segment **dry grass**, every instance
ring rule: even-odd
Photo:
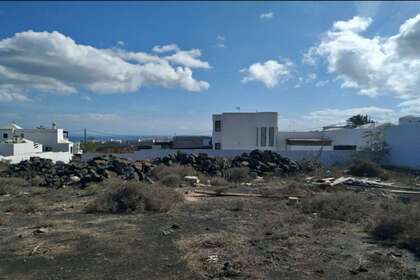
[[[4,177],[0,178],[0,195],[11,194],[16,194],[20,192],[22,187],[26,187],[29,186],[29,182],[21,178],[9,177]]]
[[[194,170],[191,166],[185,165],[179,165],[173,164],[175,165],[168,166],[161,164],[153,169],[152,171],[152,175],[155,179],[159,180],[168,175],[176,174],[183,178],[186,176],[191,175],[197,175],[197,171]]]
[[[383,212],[376,217],[375,222],[370,231],[371,235],[380,240],[391,240],[397,242],[400,246],[405,247],[415,253],[420,255],[420,205],[418,204],[407,205],[400,203],[391,204],[385,205]]]
[[[183,196],[177,192],[156,184],[152,185],[144,183],[134,182],[127,182],[121,181],[119,187],[112,186],[110,191],[104,193],[97,198],[85,208],[85,213],[125,213],[147,211],[166,212],[183,200]]]
[[[246,237],[242,235],[230,232],[222,231],[223,232],[200,234],[184,239],[179,240],[177,244],[180,250],[184,252],[184,260],[190,269],[206,279],[228,279],[232,278],[249,279],[263,279],[259,271],[253,269],[257,256],[250,254],[248,241]]]
[[[35,198],[25,197],[18,197],[14,199],[13,199],[12,203],[6,206],[5,208],[5,212],[19,213],[24,214],[32,214],[37,212],[41,210],[43,208],[42,207],[39,202],[34,199]]]
[[[317,213],[322,218],[343,221],[352,223],[367,222],[369,218],[376,210],[376,205],[374,201],[369,201],[365,195],[351,192],[336,192],[330,194],[320,195],[303,201],[302,206],[303,213]]]
[[[242,182],[250,180],[249,172],[249,168],[243,167],[234,167],[236,168],[231,168],[226,171],[225,176],[225,177],[228,181],[237,183],[238,182]]]
[[[209,180],[210,185],[215,186],[225,186],[229,185],[229,181],[228,183],[224,178],[220,177],[211,177]]]
[[[178,174],[168,174],[160,178],[159,182],[166,186],[171,187],[180,187],[183,181],[183,178]]]

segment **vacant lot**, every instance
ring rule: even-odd
[[[52,189],[29,186],[20,180],[5,180],[0,196],[0,279],[420,279],[420,261],[417,255],[418,228],[409,225],[419,217],[419,205],[415,198],[402,203],[398,197],[375,192],[346,190],[342,187],[327,189],[306,183],[303,175],[280,179],[266,179],[262,182],[249,184],[219,180],[217,186],[176,188],[158,184],[133,183],[111,180],[91,185],[84,189],[72,188]],[[397,233],[391,230],[405,214],[404,210],[410,218]],[[218,196],[193,194],[196,189],[216,192]],[[225,193],[261,194],[264,196],[220,196]],[[393,209],[399,209],[399,215],[389,221]],[[298,200],[287,198],[296,195]]]

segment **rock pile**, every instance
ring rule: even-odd
[[[4,176],[17,177],[24,178],[28,180],[36,180],[40,186],[55,187],[57,188],[66,185],[76,185],[84,188],[89,182],[99,182],[107,178],[114,177],[119,177],[125,180],[144,180],[148,179],[146,174],[150,172],[152,165],[150,162],[144,161],[143,162],[127,160],[114,157],[100,157],[94,158],[86,162],[80,162],[74,161],[68,164],[61,162],[57,162],[54,164],[51,160],[33,157],[29,160],[23,161],[17,164],[10,165],[3,175]]]
[[[256,150],[249,153],[245,153],[231,160],[224,158],[210,157],[206,154],[202,153],[198,154],[188,154],[180,153],[172,154],[162,158],[157,158],[153,162],[147,161],[136,161],[118,158],[113,156],[104,156],[94,158],[86,162],[74,161],[67,164],[60,162],[54,163],[48,159],[34,158],[12,165],[4,172],[3,176],[18,177],[24,178],[30,180],[36,180],[40,186],[55,187],[57,188],[66,185],[72,185],[81,187],[85,187],[89,182],[99,182],[107,178],[114,177],[118,177],[125,180],[145,180],[152,181],[149,177],[153,168],[158,165],[163,164],[170,166],[174,164],[187,165],[191,166],[196,170],[211,175],[223,176],[231,167],[248,167],[249,171],[261,176],[267,173],[272,173],[278,175],[282,175],[302,171],[302,167],[298,162],[282,157],[278,154],[270,151],[262,151]]]

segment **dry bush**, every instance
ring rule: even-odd
[[[209,180],[210,185],[215,186],[225,186],[229,184],[224,178],[220,177],[211,177]]]
[[[400,203],[396,204],[386,205],[381,213],[374,220],[375,222],[370,231],[370,234],[374,237],[380,240],[390,240],[395,241],[400,245],[407,248],[416,254],[420,254],[420,204],[408,205]]]
[[[0,160],[0,172],[6,171],[9,167],[9,163],[8,161]]]
[[[178,174],[168,174],[160,178],[159,182],[166,186],[171,187],[180,187],[183,181],[183,178]]]
[[[5,225],[7,222],[6,218],[1,216],[0,217],[0,226],[3,225]]]
[[[249,172],[249,168],[243,167],[234,167],[236,168],[231,168],[227,170],[225,174],[225,178],[229,181],[234,182],[242,182],[246,181],[250,179]]]
[[[177,192],[161,186],[159,185],[152,185],[136,182],[121,182],[119,187],[114,188],[110,191],[103,194],[96,199],[85,208],[85,212],[90,213],[123,213],[147,211],[166,212],[170,210],[175,205],[183,200],[182,195]]]
[[[373,162],[366,160],[357,159],[352,162],[352,163],[349,168],[348,172],[350,175],[362,177],[379,177],[385,175],[385,174],[382,169],[379,165]]]
[[[11,194],[15,194],[19,192],[22,187],[26,187],[29,186],[29,182],[21,178],[9,177],[3,177],[1,178],[0,179],[0,195]]]
[[[196,175],[197,173],[191,166],[185,165],[179,165],[173,164],[175,165],[167,166],[163,164],[156,166],[152,171],[152,175],[155,179],[159,180],[168,175],[175,174],[179,175],[182,179],[186,176],[192,175]]]
[[[317,213],[321,218],[344,221],[352,223],[358,223],[356,222],[366,221],[375,209],[375,204],[373,201],[369,201],[364,195],[351,192],[338,192],[329,194],[317,196],[302,202],[302,210],[306,213]]]

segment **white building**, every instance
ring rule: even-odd
[[[13,162],[18,162],[33,156],[43,157],[65,161],[69,161],[75,153],[80,153],[80,147],[67,139],[67,133],[62,129],[57,129],[53,123],[52,128],[45,128],[41,127],[34,129],[25,129],[14,123],[12,123],[1,128],[0,129],[0,159],[5,160],[10,160]]]
[[[221,149],[226,150],[230,149],[239,150],[251,150],[255,149],[266,150],[276,150],[277,137],[278,133],[278,118],[276,112],[264,112],[248,113],[237,112],[233,113],[225,113],[213,115],[213,128],[212,139],[213,149]]]
[[[399,125],[416,124],[420,124],[420,117],[411,115],[407,115],[399,118]]]

